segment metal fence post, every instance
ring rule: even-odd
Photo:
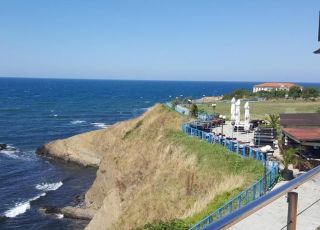
[[[288,209],[287,226],[287,230],[296,230],[296,225],[297,211],[298,193],[294,192],[289,192],[288,195]]]

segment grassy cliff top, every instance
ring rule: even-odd
[[[250,184],[262,175],[262,166],[254,160],[242,158],[227,151],[224,147],[217,145],[211,145],[198,139],[186,136],[180,130],[180,125],[185,122],[186,118],[162,105],[156,105],[144,114],[135,119],[117,124],[105,131],[104,136],[113,142],[107,144],[108,148],[98,170],[97,178],[94,184],[87,194],[87,203],[99,209],[98,213],[89,225],[87,229],[99,229],[100,224],[109,226],[113,229],[127,229],[141,227],[148,223],[152,223],[160,221],[169,221],[173,219],[182,219],[187,226],[199,220]]]
[[[187,225],[194,223],[218,207],[245,187],[253,182],[262,175],[262,165],[251,159],[245,159],[227,151],[224,147],[217,145],[211,145],[198,139],[186,136],[180,130],[180,125],[188,119],[162,105],[158,104],[151,108],[138,118],[118,123],[106,129],[81,134],[70,138],[49,143],[49,154],[57,153],[58,157],[65,157],[69,160],[75,160],[79,162],[96,160],[98,167],[96,180],[86,194],[85,202],[87,207],[97,211],[87,228],[96,230],[103,229],[131,229],[142,227],[147,223],[154,223],[161,220],[166,222],[175,219],[181,219]]]

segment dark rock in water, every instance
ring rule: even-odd
[[[3,150],[7,148],[7,144],[1,144],[0,142],[0,150]]]
[[[79,207],[84,207],[85,205],[85,198],[84,194],[79,195],[75,196],[74,201],[74,206]]]
[[[73,207],[69,206],[61,208],[53,207],[47,206],[49,207],[44,207],[39,209],[40,212],[46,214],[63,214],[65,218],[79,219],[84,220],[90,220],[93,218],[94,212],[93,210],[89,209]]]
[[[47,207],[43,207],[38,210],[42,213],[51,214],[56,214],[60,213],[60,208],[48,206]]]
[[[4,216],[0,216],[0,222],[4,221],[8,219],[8,217]]]

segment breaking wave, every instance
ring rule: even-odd
[[[60,181],[56,183],[44,183],[38,184],[35,186],[37,190],[45,191],[46,192],[50,191],[54,191],[60,188],[63,184],[64,183]]]
[[[4,155],[6,157],[19,160],[27,161],[31,161],[36,160],[36,156],[33,153],[33,151],[22,152],[18,149],[15,147],[11,145],[8,145],[5,149],[1,150],[0,149],[0,154]]]
[[[69,122],[74,125],[79,124],[85,123],[87,121],[81,120],[76,120]]]
[[[31,208],[31,206],[30,202],[39,199],[41,197],[46,195],[46,193],[43,193],[39,195],[32,198],[28,200],[23,202],[19,202],[14,205],[14,207],[8,210],[4,213],[4,216],[8,218],[13,218],[19,215],[24,213]]]
[[[107,124],[103,123],[96,122],[94,123],[90,123],[96,127],[101,128],[106,128],[109,126]]]

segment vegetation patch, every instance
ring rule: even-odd
[[[281,99],[283,100],[278,99],[280,100],[260,101],[254,102],[250,102],[250,111],[251,119],[265,119],[268,114],[273,114],[277,115],[281,113],[309,113],[320,112],[320,100],[314,101],[305,101],[300,99],[298,100],[293,100],[287,99],[289,100]],[[218,101],[216,103],[215,112],[226,115],[230,119],[230,102]],[[201,110],[207,113],[212,113],[212,108],[211,104],[202,104],[197,107]]]
[[[143,120],[139,120],[133,128],[126,132],[122,138],[122,140],[125,140],[126,139],[136,130],[143,124]]]
[[[241,175],[245,181],[235,189],[213,195],[211,199],[205,207],[189,216],[181,219],[175,219],[167,221],[161,221],[147,224],[141,229],[160,230],[172,229],[175,230],[182,230],[187,229],[220,207],[226,202],[237,195],[246,187],[261,177],[263,173],[263,166],[253,159],[245,158],[241,157],[234,153],[229,151],[224,147],[220,145],[213,145],[194,137],[190,137],[178,131],[172,131],[167,133],[166,140],[174,144],[174,145],[182,147],[184,152],[191,156],[196,157],[197,162],[198,174],[202,175],[202,180],[206,178],[209,181],[217,181],[217,188],[219,183],[223,183],[224,176]],[[198,185],[197,181],[199,178],[189,175],[186,184],[186,191],[187,195],[197,190],[196,186]]]
[[[189,225],[182,220],[177,219],[173,219],[173,220],[165,222],[163,221],[158,221],[160,222],[146,224],[143,228],[139,228],[136,230],[187,230],[189,227]]]

